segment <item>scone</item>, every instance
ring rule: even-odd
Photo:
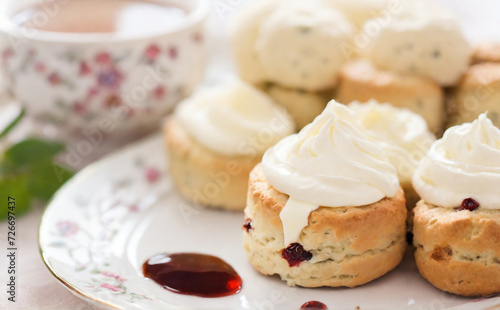
[[[443,86],[451,86],[455,85],[468,68],[471,54],[471,48],[460,26],[458,18],[444,8],[438,7],[431,1],[408,1],[400,14],[395,14],[386,22],[379,24],[380,29],[374,32],[365,50],[365,54],[377,67],[399,73],[420,75],[431,79]],[[371,22],[367,19],[366,24]]]
[[[414,223],[413,227],[416,263],[422,276],[439,289],[452,293],[467,296],[489,295],[500,292],[500,194],[499,190],[500,178],[500,130],[483,113],[476,121],[451,128],[447,131],[442,139],[435,142],[428,154],[421,162],[413,177],[413,185],[422,198],[414,210]]]
[[[500,44],[488,43],[482,43],[475,47],[472,57],[471,63],[474,64],[483,63],[487,62],[500,63]]]
[[[275,83],[288,88],[304,89],[310,91],[319,91],[332,88],[336,85],[339,71],[346,58],[342,50],[342,45],[350,43],[354,35],[354,28],[340,12],[319,1],[310,2],[296,1],[273,1],[263,5],[261,1],[254,2],[235,16],[235,24],[232,34],[233,51],[241,77],[252,83],[266,82]]]
[[[401,260],[406,247],[405,234],[406,211],[404,194],[399,185],[396,169],[390,164],[382,149],[366,134],[353,112],[345,106],[331,101],[321,115],[298,134],[287,137],[266,152],[261,165],[256,166],[250,176],[244,230],[245,251],[252,265],[260,272],[266,275],[278,274],[290,286],[316,287],[325,286],[337,287],[341,286],[354,287],[376,279],[394,268]]]
[[[313,121],[315,117],[319,115],[323,111],[327,104],[333,97],[334,93],[334,89],[318,92],[313,92],[301,89],[294,89],[286,88],[276,84],[267,83],[260,86],[261,89],[265,92],[277,103],[285,107],[297,125],[298,129],[302,128]]]
[[[380,102],[387,102],[397,107],[406,108],[422,116],[426,121],[431,131],[438,134],[442,132],[445,121],[445,104],[443,90],[438,84],[429,79],[412,75],[404,75],[382,70],[377,68],[368,59],[359,59],[345,65],[341,71],[339,88],[337,89],[336,100],[346,104],[353,101],[358,101],[365,102],[371,99],[375,99]]]
[[[356,101],[349,104],[348,106],[356,115],[361,122],[363,126],[374,140],[379,141],[379,145],[383,148],[390,162],[397,170],[400,183],[405,193],[407,208],[411,211],[420,199],[418,195],[413,188],[412,181],[412,176],[415,169],[420,161],[427,153],[429,149],[436,139],[434,135],[430,132],[424,119],[419,115],[404,108],[397,108],[387,103],[380,104],[375,99],[368,102],[362,103]]]
[[[471,66],[466,73],[460,83],[453,92],[452,97],[449,103],[450,116],[448,121],[451,126],[473,121],[482,113],[489,111],[488,116],[496,126],[500,126],[500,63],[482,63]]]
[[[271,13],[275,11],[278,6],[282,1],[278,0],[254,0],[240,10],[232,21],[231,28],[231,44],[233,55],[235,59],[239,76],[245,81],[251,83],[260,83],[268,80],[266,70],[261,62],[257,51],[255,48],[255,43],[259,35],[260,25]]]
[[[169,169],[176,186],[183,197],[199,205],[232,210],[242,210],[245,206],[249,172],[260,160],[264,151],[282,138],[294,132],[295,126],[290,117],[283,108],[277,105],[266,95],[252,86],[239,82],[233,82],[213,89],[202,91],[189,98],[180,104],[164,126],[165,139],[169,161]]]

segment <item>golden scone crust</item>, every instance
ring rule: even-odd
[[[260,162],[262,155],[234,157],[229,157],[217,154],[198,143],[183,129],[174,117],[169,117],[164,126],[164,136],[169,162],[170,173],[179,191],[183,197],[199,205],[230,210],[243,210],[245,206],[249,173],[256,164]]]
[[[288,195],[278,192],[266,180],[261,165],[257,165],[250,174],[247,205],[244,216],[251,221],[252,230],[244,231],[245,250],[252,265],[260,272],[266,275],[278,274],[290,286],[316,287],[325,286],[337,287],[341,286],[354,287],[376,279],[396,267],[402,259],[406,247],[405,234],[406,207],[404,195],[401,189],[394,198],[382,200],[371,205],[359,207],[333,208],[321,207],[310,214],[308,226],[302,231],[299,242],[306,250],[312,252],[312,258],[308,261],[302,261],[299,266],[289,267],[288,262],[280,256],[284,246],[282,225],[279,215],[288,199]]]
[[[414,220],[413,224],[414,244],[416,248],[415,257],[418,268],[422,276],[439,289],[452,293],[467,296],[473,296],[486,295],[500,292],[500,211],[494,210],[457,211],[453,209],[437,207],[420,201],[414,211]]]
[[[467,122],[473,122],[482,113],[489,111],[488,116],[498,128],[500,125],[500,63],[481,63],[470,67],[453,93],[453,95],[449,103],[449,110],[451,115],[449,121],[449,126],[458,125]]]
[[[488,62],[500,63],[500,44],[486,43],[482,43],[477,46],[474,51],[472,57],[472,64],[474,64]]]
[[[302,128],[313,121],[315,117],[319,115],[325,108],[327,104],[333,97],[334,90],[328,90],[315,92],[297,89],[286,88],[276,84],[267,83],[259,86],[262,90],[268,94],[276,103],[285,107],[296,123],[298,129]]]
[[[377,68],[367,59],[359,59],[346,64],[343,68],[340,75],[340,80],[336,97],[337,101],[346,104],[356,100],[361,102],[365,102],[371,99],[375,99],[380,102],[387,102],[397,107],[406,108],[422,116],[426,121],[431,131],[439,134],[443,129],[445,121],[445,107],[444,94],[442,88],[435,82],[429,79],[417,76],[404,75],[382,70]]]

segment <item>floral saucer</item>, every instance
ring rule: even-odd
[[[154,136],[126,148],[86,168],[69,181],[53,198],[43,216],[39,235],[40,251],[45,264],[54,276],[72,292],[88,301],[105,307],[121,309],[192,309],[200,310],[215,309],[253,309],[257,310],[298,309],[307,301],[316,300],[323,302],[331,309],[458,309],[463,310],[492,309],[500,306],[500,297],[485,299],[464,298],[442,292],[425,281],[419,274],[409,250],[401,265],[385,276],[359,288],[311,289],[289,287],[277,277],[266,277],[255,271],[246,259],[242,244],[242,214],[197,208],[182,199],[177,193],[166,168],[167,164],[161,136]],[[232,265],[243,279],[243,289],[239,294],[221,298],[204,298],[175,294],[164,289],[152,281],[142,276],[141,267],[144,261],[156,253],[197,252],[216,255]]]

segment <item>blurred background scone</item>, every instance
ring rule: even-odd
[[[246,5],[245,8],[239,11],[237,16],[233,20],[231,31],[231,41],[233,56],[236,62],[238,73],[241,79],[249,83],[260,83],[268,80],[266,71],[261,61],[258,53],[255,47],[255,43],[259,37],[260,25],[268,16],[275,11],[282,1],[278,0],[253,0],[251,5]]]
[[[489,111],[488,116],[496,126],[500,126],[500,63],[485,62],[472,65],[465,74],[460,83],[454,90],[450,102],[450,117],[448,122],[451,126],[473,121],[482,113]]]
[[[411,211],[420,198],[413,188],[412,181],[412,176],[415,169],[420,161],[427,153],[436,138],[429,130],[425,121],[421,116],[404,108],[397,108],[387,103],[381,104],[374,100],[365,103],[355,102],[350,103],[348,107],[353,110],[363,126],[374,140],[381,146],[387,155],[390,163],[397,169],[400,184],[405,193],[407,207]]]
[[[372,36],[369,43],[364,51],[366,55],[377,67],[399,73],[420,75],[431,79],[443,86],[452,86],[456,84],[467,69],[470,61],[471,48],[460,27],[458,19],[448,11],[427,1],[410,1],[404,8],[400,14],[396,14]]]
[[[266,149],[294,131],[295,125],[284,109],[276,104],[266,95],[252,86],[241,82],[235,81],[209,90],[203,90],[181,103],[176,109],[173,116],[167,120],[164,129],[170,172],[181,194],[187,199],[201,205],[232,210],[244,210],[249,172],[260,160]]]
[[[435,142],[429,152],[419,165],[413,177],[413,184],[422,199],[414,210],[413,228],[416,262],[421,275],[438,288],[453,293],[468,296],[486,295],[500,292],[500,248],[499,244],[500,230],[500,194],[499,190],[500,178],[500,130],[483,113],[476,121],[448,129],[443,138]]]
[[[472,57],[471,63],[474,64],[486,62],[500,63],[500,44],[490,43],[483,42],[477,45],[474,50]]]
[[[431,131],[438,134],[442,133],[445,121],[445,104],[443,90],[437,83],[427,78],[414,75],[407,75],[395,73],[389,71],[378,69],[373,63],[366,59],[359,59],[345,65],[341,71],[340,80],[340,84],[335,97],[337,101],[347,104],[353,101],[365,102],[371,99],[374,99],[380,102],[386,102],[401,108],[406,108],[422,116],[426,121]]]
[[[331,100],[334,95],[332,90],[328,90],[320,92],[314,92],[301,89],[290,88],[286,88],[276,84],[268,83],[258,87],[265,92],[277,103],[285,107],[296,123],[298,129],[300,129],[311,122],[314,118],[322,112],[326,106],[327,102]]]
[[[235,58],[239,74],[242,79],[257,85],[268,83],[280,88],[275,93],[288,95],[305,91],[310,97],[322,98],[325,92],[332,92],[337,83],[339,71],[342,65],[348,60],[342,49],[344,44],[349,44],[354,38],[354,26],[347,20],[343,14],[321,1],[304,2],[300,1],[272,1],[264,3],[260,1],[253,1],[234,16],[234,24],[231,36],[233,53]],[[303,115],[296,111],[305,111],[315,107],[308,106],[310,101],[303,103],[293,97],[286,106],[299,125],[311,122],[319,113],[312,109]],[[331,98],[326,98],[323,103],[324,107]]]
[[[396,3],[391,3],[391,0],[359,0],[355,1],[349,0],[324,0],[343,13],[356,27],[361,28],[362,24],[367,20],[382,16],[385,16],[385,14],[393,14],[399,12],[401,6]]]
[[[352,287],[366,283],[381,276],[394,268],[401,260],[406,247],[405,234],[406,211],[404,193],[399,186],[396,169],[390,164],[383,150],[371,139],[353,113],[345,106],[332,101],[318,117],[298,134],[287,137],[266,152],[261,165],[256,166],[250,176],[247,205],[245,209],[245,250],[250,261],[257,270],[266,275],[278,274],[288,284],[308,287],[331,286],[343,286]]]

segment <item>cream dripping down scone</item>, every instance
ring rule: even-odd
[[[458,20],[454,15],[442,8],[438,8],[426,1],[412,1],[407,3],[401,13],[395,15],[373,35],[365,51],[367,57],[378,67],[400,73],[421,75],[432,79],[443,86],[451,86],[456,84],[469,65],[471,48],[460,27]]]
[[[399,264],[406,248],[405,233],[406,212],[404,193],[399,184],[396,170],[390,163],[382,148],[369,137],[352,111],[345,106],[331,101],[320,115],[297,134],[285,138],[265,153],[262,163],[254,168],[250,176],[247,205],[245,209],[246,221],[244,227],[245,250],[252,265],[260,272],[266,275],[278,274],[290,286],[297,285],[305,287],[338,286],[354,287],[366,283],[383,275]]]
[[[344,43],[349,43],[354,35],[354,28],[341,13],[320,1],[305,2],[301,1],[272,1],[268,4],[263,4],[258,1],[248,6],[235,16],[235,24],[232,34],[232,40],[233,50],[239,71],[242,78],[252,83],[265,82],[275,83],[288,88],[296,88],[314,91],[329,89],[336,85],[337,77],[341,66],[346,60],[340,45]]]
[[[164,131],[171,175],[180,193],[187,199],[201,205],[232,210],[244,210],[249,172],[261,159],[263,153],[282,138],[294,132],[295,126],[290,117],[283,108],[277,105],[266,95],[252,86],[241,82],[235,81],[209,90],[201,91],[179,104],[174,113],[165,123]]]
[[[422,116],[426,121],[431,131],[438,134],[442,133],[445,121],[445,103],[443,90],[437,83],[427,78],[415,75],[395,73],[377,68],[373,63],[366,59],[359,59],[346,64],[343,68],[340,75],[340,83],[335,97],[337,101],[344,103],[355,101],[365,102],[371,99],[375,99],[380,102],[387,102],[397,107],[406,108]]]
[[[439,289],[464,296],[488,295],[500,292],[500,134],[500,130],[492,124],[485,113],[472,123],[468,123],[448,129],[442,139],[435,142],[426,157],[422,160],[413,177],[413,184],[422,199],[414,210],[414,223],[413,227],[416,263],[422,276]]]
[[[381,104],[374,100],[365,103],[355,102],[350,103],[348,106],[356,115],[373,140],[378,141],[388,157],[390,163],[397,169],[399,181],[405,193],[407,206],[411,211],[420,198],[413,188],[412,183],[412,176],[421,159],[425,156],[436,138],[429,130],[425,121],[421,116],[404,108],[397,108],[387,103]]]

